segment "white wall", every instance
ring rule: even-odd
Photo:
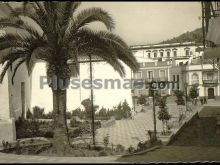
[[[15,67],[17,62],[17,60],[13,65],[12,70],[11,72],[11,69],[8,70],[8,75],[9,93],[10,93],[9,98],[10,109],[12,112],[15,118],[17,118],[21,115],[22,111],[21,94],[21,82],[24,82],[25,84],[25,112],[29,109],[31,108],[31,77],[29,77],[27,72],[26,65],[27,64],[22,64],[18,69],[14,78],[14,85],[12,85],[11,79],[13,72],[12,72]]]
[[[1,104],[0,109],[0,118],[4,118],[8,119],[10,118],[9,103],[8,85],[8,79],[7,72],[2,83],[1,85],[0,83],[0,106]],[[2,70],[2,65],[0,65],[0,73]]]

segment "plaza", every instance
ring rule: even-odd
[[[220,72],[219,47],[220,43],[219,22],[220,7],[218,2],[162,2],[158,3],[150,2],[136,2],[132,4],[125,2],[108,2],[104,3],[76,2],[10,2],[0,3],[0,90],[0,163],[113,163],[130,162],[141,163],[145,162],[206,161],[219,161],[220,131]]]

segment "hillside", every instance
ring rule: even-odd
[[[202,43],[203,41],[202,28],[197,28],[199,29],[195,29],[194,31],[184,33],[178,36],[168,40],[160,42],[159,44],[177,43],[186,42],[191,42]]]

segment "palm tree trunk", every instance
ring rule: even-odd
[[[66,89],[63,90],[59,89],[55,90],[56,89],[52,89],[53,95],[53,103],[54,121],[54,136],[53,149],[54,149],[56,153],[63,155],[69,148],[70,150],[70,144],[68,134],[68,130],[66,118]]]

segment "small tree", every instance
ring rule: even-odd
[[[84,107],[87,119],[90,119],[92,114],[92,103],[90,99],[89,98],[84,100],[80,103],[84,106]],[[100,107],[97,105],[93,105],[94,112],[95,111]]]
[[[131,108],[125,99],[124,102],[122,104],[122,110],[124,115],[123,116],[124,118],[128,118],[131,117]]]
[[[159,102],[158,104],[160,109],[158,113],[158,119],[162,121],[163,129],[163,133],[166,133],[167,131],[167,123],[169,119],[170,121],[171,116],[169,114],[167,110],[166,96],[162,97],[160,97]],[[166,131],[165,128],[165,124],[166,126]]]
[[[142,105],[146,104],[147,100],[146,101],[146,96],[144,95],[140,95],[142,96],[138,97],[137,103]]]
[[[193,101],[195,106],[197,104],[196,100],[199,95],[198,90],[198,84],[193,84],[189,91],[189,96]]]
[[[41,108],[37,106],[36,106],[34,107],[33,108],[33,118],[36,119],[40,119],[44,118],[44,108]]]
[[[105,147],[106,149],[109,143],[109,135],[107,134],[103,139],[103,143]]]
[[[175,101],[179,107],[180,111],[182,111],[182,108],[181,110],[182,107],[180,107],[185,105],[184,97],[183,99],[184,95],[184,92],[179,90],[175,90],[177,91],[174,91],[175,97],[176,95],[177,100]],[[181,114],[182,113],[178,114],[181,115]]]
[[[138,104],[142,105],[142,110],[144,110],[144,106],[146,103],[147,102],[146,97],[145,95],[140,95],[142,96],[138,97],[137,102]]]
[[[30,110],[29,107],[26,113],[26,117],[27,119],[31,119],[33,116],[33,115]]]

